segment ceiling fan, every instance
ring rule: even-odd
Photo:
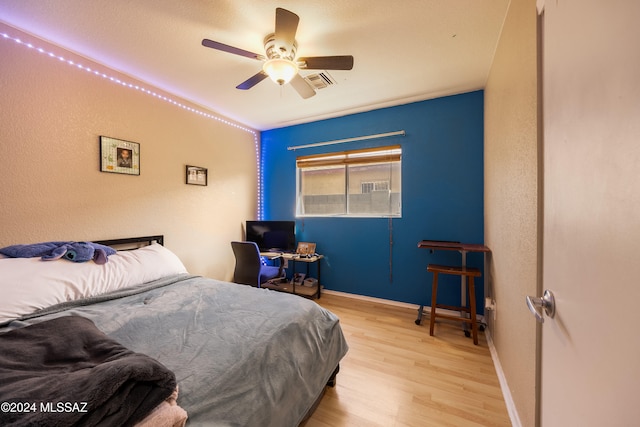
[[[275,32],[267,35],[264,40],[265,55],[258,54],[208,39],[201,40],[203,46],[264,62],[262,70],[237,86],[236,89],[248,90],[263,80],[268,77],[281,86],[289,82],[302,98],[308,98],[315,95],[315,89],[300,75],[299,70],[349,70],[353,69],[354,57],[349,55],[337,56],[303,57],[296,58],[298,44],[295,39],[299,19],[298,15],[283,8],[276,8]]]

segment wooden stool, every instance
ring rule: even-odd
[[[434,336],[434,326],[436,317],[465,322],[471,324],[474,345],[478,344],[477,330],[478,328],[476,318],[476,306],[474,280],[475,277],[481,277],[480,269],[467,267],[458,267],[429,264],[426,270],[433,273],[432,297],[431,303],[430,322],[430,335]],[[469,301],[469,307],[443,305],[436,302],[437,297],[438,273],[462,276],[468,277],[466,281]],[[451,315],[436,313],[436,308],[453,310],[470,313],[470,319],[465,317],[458,317]]]

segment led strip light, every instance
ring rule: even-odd
[[[110,81],[116,84],[136,90],[158,99],[169,103],[175,106],[209,119],[215,120],[224,124],[252,134],[253,135],[256,158],[257,174],[258,178],[257,187],[257,220],[263,219],[263,199],[262,170],[259,149],[258,133],[252,129],[237,124],[207,112],[195,109],[168,97],[136,84],[130,83],[97,70],[91,68],[57,54],[35,46],[31,43],[23,41],[6,33],[0,33],[0,38],[6,40],[10,40],[21,46],[34,50],[51,58],[65,63],[73,67]]]

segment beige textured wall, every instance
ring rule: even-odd
[[[536,16],[535,0],[520,0],[511,2],[485,91],[485,242],[492,250],[491,276],[492,280],[492,296],[496,302],[496,319],[489,318],[489,328],[522,426],[534,426],[536,422],[536,324],[525,304],[525,295],[536,295],[537,289],[539,261],[538,212],[538,121],[536,31]]]
[[[231,279],[234,260],[229,241],[242,238],[242,221],[256,218],[256,154],[253,134],[178,107],[170,103],[99,77],[6,39],[1,39],[0,47],[0,246],[51,240],[92,240],[164,233],[167,247],[179,255],[191,273],[223,279]],[[100,134],[141,143],[141,176],[132,176],[99,172],[99,138]],[[17,35],[23,40],[131,82],[135,80],[21,33],[10,27],[0,26],[0,30]],[[186,164],[209,168],[209,185],[205,187],[184,184]],[[187,104],[175,96],[171,99]]]

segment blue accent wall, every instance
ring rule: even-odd
[[[458,252],[419,250],[416,245],[422,239],[461,241],[467,243],[484,243],[483,172],[483,91],[468,93],[419,102],[300,125],[264,131],[261,135],[261,157],[263,162],[264,218],[274,220],[296,220],[296,241],[317,242],[317,251],[326,257],[321,267],[322,283],[326,289],[416,304],[431,305],[430,294],[432,275],[425,270],[428,263],[459,265],[462,257]],[[296,174],[295,160],[297,156],[386,145],[400,144],[402,148],[402,218],[346,218],[342,217],[295,218]],[[404,130],[407,135],[288,151],[287,147],[394,131]],[[438,303],[460,305],[460,278],[441,275],[438,297]],[[483,269],[483,255],[467,254],[467,265]],[[481,277],[477,282],[478,312],[482,313],[483,281]]]

